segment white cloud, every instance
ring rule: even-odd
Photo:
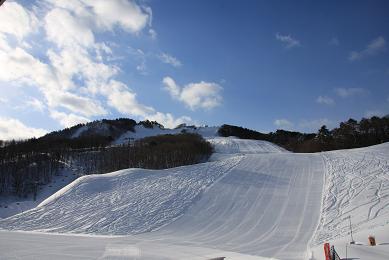
[[[153,107],[146,106],[138,102],[137,98],[135,93],[129,89],[126,85],[118,81],[112,80],[108,85],[103,88],[101,93],[107,96],[109,105],[114,108],[119,112],[128,116],[133,116],[151,120],[156,121],[160,123],[166,127],[171,128],[183,123],[189,124],[193,124],[194,122],[190,117],[184,116],[176,118],[170,113],[164,113],[156,111]]]
[[[316,102],[320,104],[331,105],[335,104],[335,101],[331,98],[327,96],[319,96],[316,100]]]
[[[169,54],[165,53],[161,53],[158,57],[164,63],[169,64],[174,67],[181,67],[182,65],[182,63],[175,57]]]
[[[76,125],[80,123],[85,123],[90,121],[90,119],[71,113],[67,114],[68,113],[60,112],[55,110],[51,110],[50,112],[50,116],[54,119],[58,121],[63,127],[70,127]]]
[[[106,115],[108,112],[98,103],[89,98],[80,96],[69,92],[57,91],[50,91],[52,90],[46,92],[47,100],[48,98],[48,103],[50,107],[62,107],[67,109],[75,113],[78,113],[84,116],[91,116]]]
[[[61,89],[71,89],[75,87],[74,78],[82,79],[87,87],[93,87],[107,81],[112,77],[117,74],[119,70],[117,67],[108,65],[102,62],[94,61],[87,51],[81,48],[69,49],[65,48],[58,52],[50,50],[47,53],[55,72],[57,78],[61,83]]]
[[[132,1],[120,0],[112,0],[108,1],[104,0],[86,0],[72,1],[46,0],[57,7],[63,8],[75,13],[78,21],[84,21],[84,22],[94,26],[95,28],[103,31],[110,30],[117,26],[129,32],[137,33],[143,30],[147,26],[150,17],[148,12]]]
[[[293,123],[286,119],[277,119],[274,121],[274,125],[276,125],[278,127],[285,129],[289,129],[293,127]]]
[[[147,69],[147,67],[145,59],[141,61],[140,64],[137,65],[136,68],[138,72],[142,75],[146,75],[148,74]]]
[[[147,117],[149,120],[156,121],[168,128],[173,128],[179,125],[184,123],[190,125],[195,123],[191,118],[187,116],[183,116],[178,118],[174,118],[172,114],[168,113],[165,114],[163,113],[158,112],[154,114]]]
[[[158,35],[156,31],[153,29],[149,29],[149,31],[148,31],[151,38],[151,39],[156,40],[157,39],[157,35]]]
[[[329,42],[329,45],[338,46],[340,44],[338,38],[337,37],[333,37]]]
[[[280,33],[276,33],[275,38],[280,41],[284,44],[285,48],[289,49],[294,47],[298,47],[301,46],[300,41],[296,39],[289,35],[281,35]]]
[[[222,87],[216,83],[202,81],[198,83],[191,83],[185,86],[184,87],[181,92],[181,100],[185,102],[191,109],[203,108],[204,109],[211,109],[221,105],[222,100],[222,96],[220,94]]]
[[[88,27],[87,23],[78,17],[73,16],[71,13],[63,9],[55,8],[48,12],[45,18],[45,28],[48,40],[54,42],[60,47],[73,47],[76,45],[87,47],[92,47],[95,42],[93,31]]]
[[[182,87],[178,86],[175,82],[171,77],[165,77],[163,80],[164,88],[171,96],[173,98],[182,102],[190,108],[190,109],[195,110],[199,108],[209,110],[221,105],[222,101],[222,97],[220,93],[223,88],[219,84],[210,82],[206,82],[202,81],[198,83],[190,83]]]
[[[332,127],[333,123],[332,121],[326,118],[321,118],[323,119],[306,120],[302,120],[299,125],[300,127],[300,128],[310,131],[316,132],[321,126],[325,125],[328,127]]]
[[[58,88],[58,83],[56,78],[52,71],[48,65],[43,63],[37,59],[20,47],[12,48],[8,45],[6,46],[0,46],[0,67],[2,68],[0,71],[0,80],[7,81],[18,81],[26,84],[35,85],[42,89]]]
[[[34,110],[41,112],[43,112],[45,108],[45,105],[39,100],[35,98],[33,98],[31,99],[26,102],[26,106],[29,107],[30,107]]]
[[[352,51],[349,56],[349,60],[352,61],[360,60],[366,57],[375,55],[379,53],[380,52],[384,51],[386,47],[386,43],[385,39],[381,36],[380,36],[377,38],[372,40],[364,50],[360,51]]]
[[[0,104],[7,104],[8,103],[8,99],[3,97],[0,97]]]
[[[358,95],[366,93],[366,90],[362,88],[336,88],[335,91],[337,95],[343,98],[347,98],[356,95]]]
[[[0,24],[0,81],[33,86],[43,94],[44,100],[32,99],[23,104],[39,111],[47,109],[50,117],[56,120],[63,126],[68,127],[76,124],[90,121],[91,117],[105,115],[109,112],[106,107],[111,107],[123,114],[144,119],[156,120],[171,128],[178,124],[194,122],[191,118],[184,116],[176,118],[170,113],[163,113],[138,101],[137,94],[124,83],[113,79],[121,70],[117,65],[110,63],[113,51],[106,42],[98,42],[98,33],[109,31],[120,28],[127,32],[138,34],[147,26],[151,27],[148,31],[152,38],[156,38],[156,32],[151,28],[152,12],[150,7],[137,5],[135,1],[119,0],[75,0],[71,1],[43,0],[47,2],[39,12],[44,19],[39,24],[33,12],[14,2],[10,2],[13,9],[0,18],[7,21]],[[40,59],[35,56],[36,50],[40,45],[23,42],[27,35],[34,32],[38,37],[48,39],[46,57]],[[214,107],[213,101],[208,97],[204,97],[201,91],[195,95],[198,100],[192,106]],[[146,73],[145,53],[139,48],[136,52],[142,62],[138,67],[141,73]],[[174,66],[180,66],[182,62],[167,53],[164,57],[165,61]],[[13,35],[20,41],[10,44],[8,34]],[[190,93],[191,88],[186,88],[179,92]],[[205,90],[214,88],[205,86]],[[213,84],[202,82],[200,84]]]
[[[48,132],[44,129],[35,128],[29,127],[24,124],[20,121],[16,119],[10,118],[0,117],[0,140],[21,139],[25,139],[34,137],[38,137],[42,136]]]
[[[46,64],[45,64],[38,60],[21,48],[18,47],[14,49],[0,49],[0,64],[2,64],[2,70],[0,70],[0,80],[7,81],[18,81],[26,84],[35,85],[39,88],[44,95],[47,101],[49,106],[53,108],[62,106],[74,112],[77,112],[87,116],[96,115],[103,115],[107,113],[102,107],[92,100],[88,98],[79,96],[75,94],[62,90],[63,85],[59,82],[57,77],[53,71],[53,68]],[[66,66],[59,66],[59,70],[61,68],[66,72]],[[65,78],[63,80],[65,86],[66,86],[66,82],[71,80]],[[69,77],[73,75],[74,74],[70,74]]]
[[[137,101],[136,94],[132,91],[123,83],[118,81],[112,80],[109,84],[102,89],[102,94],[106,95],[108,99],[108,104],[114,108],[118,111],[123,114],[135,116],[146,117],[151,114],[155,112],[154,108],[146,106],[142,104]]]
[[[34,14],[24,8],[16,2],[7,1],[1,6],[0,24],[0,32],[1,32],[13,35],[19,40],[20,40],[24,37],[37,29],[38,25],[38,20]]]
[[[162,82],[163,82],[164,86],[165,86],[165,90],[167,90],[172,97],[180,99],[180,94],[181,90],[180,88],[171,77],[165,77]]]

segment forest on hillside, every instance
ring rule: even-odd
[[[199,135],[186,133],[177,135],[164,135],[149,137],[121,145],[110,146],[111,138],[106,136],[94,135],[69,139],[58,135],[53,135],[49,138],[46,137],[24,141],[11,141],[0,147],[0,195],[9,194],[20,196],[27,196],[31,193],[35,197],[40,186],[50,183],[53,176],[57,174],[65,167],[70,167],[77,170],[79,175],[94,174],[101,174],[128,168],[164,169],[206,161],[212,153],[212,146]]]
[[[343,149],[358,148],[378,144],[389,141],[389,117],[377,117],[375,116],[368,119],[364,118],[359,121],[352,119],[340,123],[339,127],[330,130],[324,125],[315,133],[303,133],[283,130],[279,130],[266,134],[245,128],[231,125],[223,125],[219,130],[219,135],[224,137],[231,136],[236,136],[240,138],[262,140],[270,141],[283,147],[290,151],[297,152],[316,152]]]

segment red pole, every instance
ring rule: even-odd
[[[326,260],[332,260],[331,257],[330,249],[330,245],[329,243],[325,243],[324,245],[325,259]]]

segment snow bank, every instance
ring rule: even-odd
[[[227,160],[158,171],[137,169],[124,170],[109,174],[84,176],[58,192],[43,202],[39,207],[4,220],[0,221],[0,227],[12,230],[37,230],[41,231],[104,234],[135,234],[155,230],[173,221],[182,215],[195,200],[215,181],[230,171],[240,160],[240,156]]]

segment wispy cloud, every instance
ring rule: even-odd
[[[0,117],[0,139],[2,140],[17,139],[24,139],[34,137],[38,137],[42,136],[48,132],[44,129],[35,128],[26,126],[25,124],[20,121],[16,119],[10,118]]]
[[[50,112],[50,116],[54,119],[58,121],[63,127],[69,127],[73,126],[77,124],[84,123],[91,121],[90,119],[73,113],[68,113],[60,112],[54,109],[51,109]]]
[[[337,88],[336,87],[335,92],[339,97],[346,98],[357,95],[360,95],[366,93],[366,90],[362,88]]]
[[[179,60],[175,57],[167,53],[161,53],[158,57],[162,62],[170,65],[174,67],[181,67],[182,65],[181,61]]]
[[[158,35],[156,31],[153,29],[149,29],[149,31],[148,31],[151,38],[151,39],[156,40]]]
[[[291,129],[293,127],[293,123],[286,119],[277,119],[274,121],[274,125],[280,128],[285,129]]]
[[[384,51],[386,48],[386,43],[385,39],[381,36],[379,36],[371,41],[367,46],[366,48],[360,51],[352,51],[349,56],[349,60],[352,61],[360,60],[364,58],[378,54],[380,52]]]
[[[211,82],[206,82],[202,81],[197,83],[190,83],[181,88],[171,77],[166,77],[163,79],[164,89],[169,93],[171,97],[184,103],[188,107],[193,110],[200,108],[202,109],[209,110],[221,105],[222,99],[221,92],[223,88],[219,84]]]
[[[283,35],[279,33],[276,33],[275,38],[276,36],[276,39],[284,44],[285,48],[290,49],[292,48],[301,46],[300,41],[294,38],[290,35]]]
[[[89,121],[93,117],[111,114],[111,108],[127,116],[133,116],[144,119],[151,118],[157,118],[168,127],[173,127],[173,123],[191,121],[189,117],[174,118],[171,113],[163,113],[150,106],[141,103],[138,99],[136,93],[123,82],[118,81],[116,77],[122,70],[117,63],[110,63],[113,52],[110,44],[100,37],[102,33],[109,33],[118,28],[127,33],[138,35],[146,28],[152,37],[156,37],[156,33],[151,27],[152,12],[150,8],[133,1],[80,0],[76,1],[61,1],[43,0],[45,8],[39,11],[40,21],[36,18],[37,10],[33,8],[29,9],[16,2],[7,2],[1,7],[0,26],[0,80],[8,83],[25,84],[36,88],[44,98],[40,100],[30,100],[26,104],[38,110],[48,109],[49,116],[63,126]],[[140,63],[137,68],[140,73],[146,73],[145,54],[140,50],[135,50],[138,54]],[[45,53],[39,48],[39,44],[30,40],[37,36],[46,40]],[[182,65],[179,60],[171,56],[166,55],[165,60],[174,66]],[[45,58],[36,57],[35,53],[46,54]],[[10,36],[18,41],[10,41]]]
[[[27,101],[26,102],[26,106],[32,108],[32,109],[37,111],[42,112],[44,111],[45,107],[44,103],[36,98],[33,98]]]
[[[336,46],[338,46],[340,43],[337,37],[333,37],[329,42],[329,45]]]
[[[7,104],[8,103],[8,99],[3,97],[0,97],[0,104]]]
[[[335,103],[335,102],[331,97],[325,96],[319,96],[316,100],[317,103],[321,104],[330,105],[334,105]]]

